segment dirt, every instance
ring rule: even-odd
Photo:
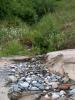
[[[33,97],[34,96],[25,96],[20,99],[18,100],[34,100]]]
[[[4,71],[7,70],[7,66],[6,68],[5,66],[8,62],[2,60],[1,62],[0,60],[0,100],[9,100],[8,95],[7,97],[8,90],[9,89],[5,87],[5,80],[7,72]]]

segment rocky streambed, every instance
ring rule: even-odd
[[[8,67],[8,72],[7,72],[8,74],[6,78],[6,86],[7,86],[9,90],[8,91],[8,96],[10,100],[28,100],[26,99],[31,100],[75,100],[75,82],[69,78],[68,74],[66,73],[63,74],[65,75],[62,75],[56,72],[57,73],[49,72],[48,67],[48,65],[47,65],[43,56],[37,56],[39,57],[34,57],[23,62],[18,61],[15,63],[10,64]]]

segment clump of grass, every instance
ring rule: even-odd
[[[6,55],[17,55],[21,53],[19,52],[24,50],[21,44],[16,40],[11,40],[13,41],[9,41],[9,42],[5,44],[4,50],[3,50]]]
[[[41,53],[39,54],[50,52],[48,51],[53,51],[57,50],[62,49],[62,45],[64,41],[64,36],[65,36],[63,33],[59,33],[61,32],[57,29],[59,28],[56,28],[54,24],[51,19],[52,18],[50,18],[46,16],[42,19],[41,20],[36,26],[33,32],[33,47],[39,49],[37,50]]]

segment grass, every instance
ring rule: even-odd
[[[53,13],[49,13],[43,16],[40,20],[40,21],[31,26],[29,26],[23,22],[19,19],[17,18],[13,18],[12,21],[10,17],[10,21],[6,20],[2,21],[0,21],[1,22],[0,27],[0,45],[1,49],[0,52],[0,56],[15,55],[33,55],[45,53],[51,51],[59,50],[64,49],[71,48],[75,48],[75,39],[74,41],[75,33],[75,0],[60,0],[60,2],[58,2],[58,7],[57,7],[55,12]]]

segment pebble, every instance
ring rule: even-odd
[[[49,90],[50,88],[50,86],[48,86],[44,89]]]
[[[17,78],[15,76],[11,75],[12,76],[8,76],[7,81],[7,83],[13,83],[17,81]]]
[[[71,89],[75,89],[75,85],[73,85],[69,88]]]
[[[37,81],[32,81],[33,86],[34,85],[37,84]]]
[[[70,96],[71,95],[75,94],[75,89],[73,89],[69,91]]]
[[[32,79],[30,78],[32,77],[27,77],[26,80],[29,84],[30,83]]]
[[[60,94],[58,93],[52,93],[52,99],[59,99],[60,98]]]
[[[27,89],[29,85],[29,83],[28,82],[23,82],[19,83],[20,88],[21,88],[24,89],[22,88]]]
[[[61,90],[60,92],[60,96],[63,96],[67,93],[65,91]]]
[[[15,65],[10,65],[10,68],[15,68]]]
[[[47,93],[44,97],[46,98],[44,99],[50,99],[50,98]]]
[[[64,84],[60,84],[58,88],[61,90],[66,90],[70,89],[70,84],[68,83],[62,83]]]
[[[26,79],[27,78],[23,77],[19,79],[19,81],[23,81],[23,83]]]
[[[32,86],[28,88],[30,89],[28,90],[35,91],[40,91],[40,89],[34,86]]]
[[[58,86],[59,82],[53,82],[49,83],[50,87],[51,85],[53,89],[58,88]]]
[[[66,83],[69,81],[69,78],[70,77],[66,76],[62,78],[62,80],[65,84]]]
[[[11,69],[11,72],[14,73],[15,73],[15,69]]]
[[[12,85],[9,89],[9,93],[16,92],[20,92],[21,90],[18,85],[19,84],[14,84],[16,85]]]

